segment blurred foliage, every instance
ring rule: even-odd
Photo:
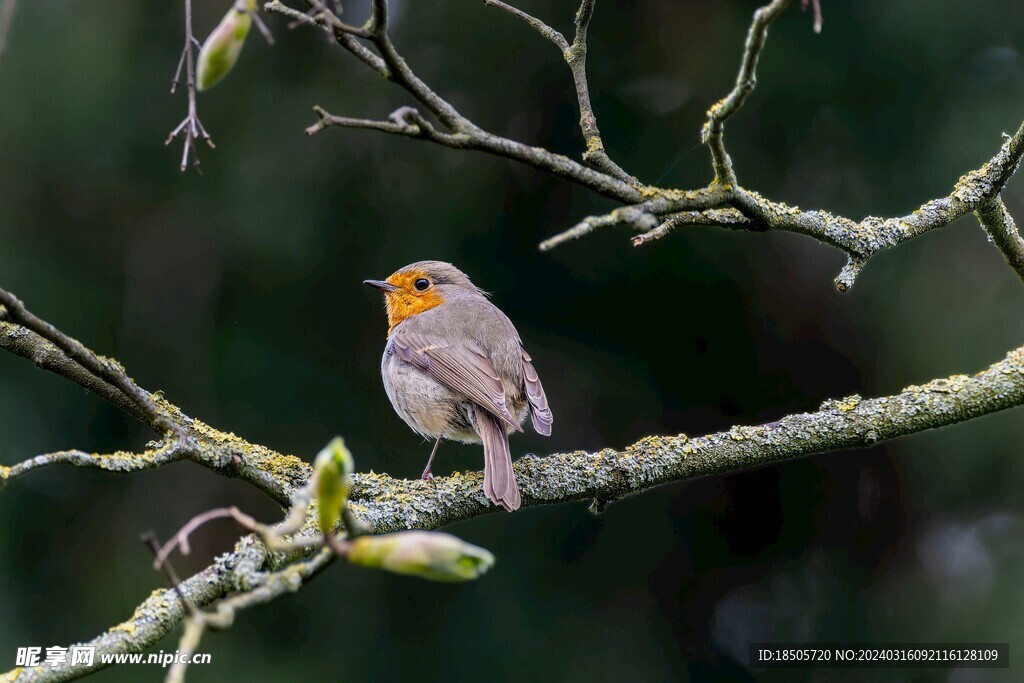
[[[362,468],[416,477],[431,449],[394,416],[379,381],[385,325],[378,295],[359,284],[421,258],[449,259],[467,271],[517,324],[547,388],[556,421],[551,439],[516,435],[513,454],[625,445],[648,433],[702,433],[814,408],[827,397],[886,393],[941,375],[978,370],[1024,340],[1024,290],[971,218],[875,258],[848,295],[833,290],[842,255],[802,237],[689,229],[636,251],[619,228],[541,256],[538,240],[610,205],[601,198],[503,160],[355,130],[303,136],[314,103],[341,114],[382,118],[408,100],[321,35],[271,18],[278,45],[253,41],[228,80],[200,98],[200,113],[218,148],[200,150],[205,176],[177,171],[180,150],[160,145],[185,112],[185,98],[166,93],[182,36],[180,3],[68,2],[21,3],[0,68],[0,281],[41,315],[102,353],[116,355],[139,382],[215,425],[309,460],[332,435],[342,433]],[[190,671],[190,680],[297,680],[350,679],[620,680],[744,679],[749,640],[894,641],[1022,640],[1024,596],[1019,579],[1024,522],[1020,410],[865,450],[824,455],[738,475],[672,485],[616,504],[596,518],[578,503],[462,522],[450,531],[495,552],[497,566],[479,582],[452,588],[338,565],[297,595],[244,615],[232,630],[203,641],[215,663]],[[948,191],[957,176],[987,160],[1022,119],[1024,4],[1010,0],[826,2],[824,33],[812,34],[810,16],[791,9],[772,28],[754,96],[727,127],[727,141],[743,184],[787,203],[859,216],[901,213]],[[196,512],[231,503],[272,522],[280,513],[254,491],[187,463],[123,478],[57,467],[15,482],[0,497],[0,670],[13,666],[16,647],[84,640],[121,621],[161,581],[137,535],[149,527],[165,537]],[[627,170],[664,185],[699,186],[709,178],[707,155],[696,143],[705,108],[731,86],[753,2],[632,1],[600,2],[591,31],[591,90],[609,151]],[[393,3],[394,39],[413,67],[482,126],[569,154],[582,152],[570,76],[553,47],[513,19],[475,2]],[[49,449],[142,447],[150,435],[112,407],[15,357],[0,357],[0,462],[8,464]],[[195,570],[229,547],[237,531],[226,522],[201,533],[179,571]],[[479,448],[444,444],[436,471],[481,467]],[[522,6],[568,31],[574,3],[523,1]],[[231,3],[196,3],[197,34],[207,35]],[[157,668],[123,668],[98,675],[104,681],[160,680]],[[1015,178],[1005,198],[1011,212],[1024,221],[1024,179]],[[360,22],[367,9],[352,2],[347,20]],[[177,631],[160,645],[173,651]]]

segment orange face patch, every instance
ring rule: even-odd
[[[386,281],[399,288],[392,292],[386,292],[385,300],[389,326],[388,337],[396,325],[409,318],[444,303],[444,298],[436,288],[435,284],[425,272],[418,270],[396,272],[388,277]],[[421,280],[425,280],[430,284],[421,291],[416,287],[416,283]]]

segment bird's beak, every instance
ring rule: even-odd
[[[367,285],[386,292],[393,292],[399,289],[398,287],[386,281],[372,280],[364,280],[363,284]]]

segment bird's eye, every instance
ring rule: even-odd
[[[415,281],[414,286],[417,291],[424,291],[428,289],[430,285],[430,281],[424,278],[420,278]]]

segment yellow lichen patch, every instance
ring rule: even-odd
[[[903,389],[903,392],[916,394],[925,393],[953,393],[962,390],[971,377],[964,375],[954,375],[947,378],[937,379],[930,382],[924,385],[911,385]]]
[[[861,396],[855,394],[839,400],[836,404],[836,408],[840,411],[846,413],[855,410],[862,400]]]
[[[308,466],[305,462],[294,456],[281,454],[269,451],[264,454],[264,460],[261,468],[266,470],[277,477],[290,476],[303,472]]]
[[[736,442],[740,442],[757,438],[763,434],[763,432],[759,427],[743,426],[733,426],[727,434],[729,438]]]
[[[681,439],[684,444],[689,438],[684,434],[677,436],[648,436],[631,445],[618,454],[618,457],[639,457],[650,456],[659,457],[673,453],[678,446]],[[607,454],[611,457],[616,457],[615,451],[601,451],[598,455],[603,456]]]
[[[22,667],[18,667],[0,676],[0,683],[12,683],[18,679],[24,670]]]
[[[137,630],[137,626],[135,622],[131,620],[121,623],[111,628],[110,632],[122,631],[127,633],[134,636]]]
[[[163,449],[151,449],[141,453],[135,453],[127,451],[118,451],[111,453],[92,453],[91,457],[95,459],[103,461],[126,462],[151,461],[156,457],[157,451]]]

